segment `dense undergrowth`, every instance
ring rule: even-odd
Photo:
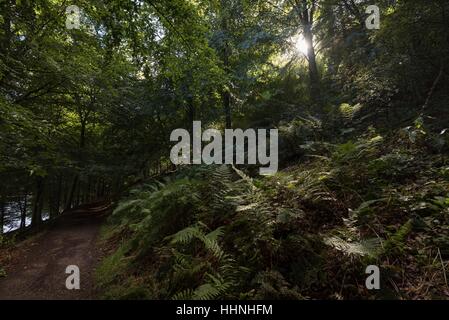
[[[106,299],[327,299],[379,298],[436,299],[449,296],[447,269],[449,254],[449,141],[447,132],[427,129],[419,118],[413,126],[382,134],[371,127],[352,137],[339,136],[339,142],[328,143],[319,137],[320,125],[312,119],[298,119],[280,127],[282,141],[280,153],[291,164],[274,176],[250,178],[252,169],[223,166],[201,166],[184,168],[160,181],[150,181],[130,191],[130,195],[119,203],[103,233],[103,239],[110,254],[102,263],[96,276]],[[365,286],[365,268],[372,263],[381,268],[381,290],[368,291]]]

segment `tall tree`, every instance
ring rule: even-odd
[[[320,77],[317,64],[316,57],[314,35],[314,27],[316,16],[315,18],[318,8],[318,0],[289,0],[290,3],[297,17],[304,39],[308,45],[307,52],[307,58],[309,71],[310,89],[311,96],[315,103],[319,103],[320,99]]]

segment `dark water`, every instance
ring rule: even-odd
[[[20,228],[21,214],[21,209],[25,204],[25,200],[15,200],[6,202],[5,207],[5,213],[3,229],[4,233],[10,232],[16,230]],[[27,206],[26,210],[27,214],[26,219],[26,226],[29,226],[31,222],[31,213],[32,211],[31,206],[31,202],[29,199],[27,202]],[[49,216],[48,210],[44,209],[42,215],[43,220],[48,220]]]

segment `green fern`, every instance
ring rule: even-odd
[[[224,255],[224,254],[218,243],[218,238],[223,235],[223,227],[218,228],[212,232],[205,234],[204,229],[208,227],[199,221],[196,225],[188,227],[169,237],[166,239],[169,239],[172,245],[179,244],[185,245],[196,239],[200,240],[206,249],[214,256],[218,259],[221,259]]]
[[[189,289],[184,290],[176,294],[172,298],[172,300],[212,300],[218,298],[228,291],[233,284],[232,283],[213,275],[208,273],[206,274],[207,282],[199,286],[193,290]]]
[[[324,242],[328,245],[333,247],[337,250],[341,251],[347,255],[351,255],[366,256],[375,257],[379,254],[381,247],[381,243],[380,239],[376,238],[367,239],[359,241],[353,242],[346,241],[341,238],[336,236],[332,236],[324,239]]]

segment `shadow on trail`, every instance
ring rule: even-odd
[[[6,268],[7,276],[0,280],[0,299],[96,299],[96,292],[94,281],[94,270],[101,257],[101,253],[97,245],[97,240],[100,227],[106,217],[110,212],[111,205],[106,202],[96,202],[75,208],[64,213],[42,229],[40,233],[18,244],[13,254],[12,260]],[[81,286],[80,290],[68,290],[65,285],[66,279],[69,275],[65,273],[66,267],[70,265],[75,265],[79,267],[80,271]]]

